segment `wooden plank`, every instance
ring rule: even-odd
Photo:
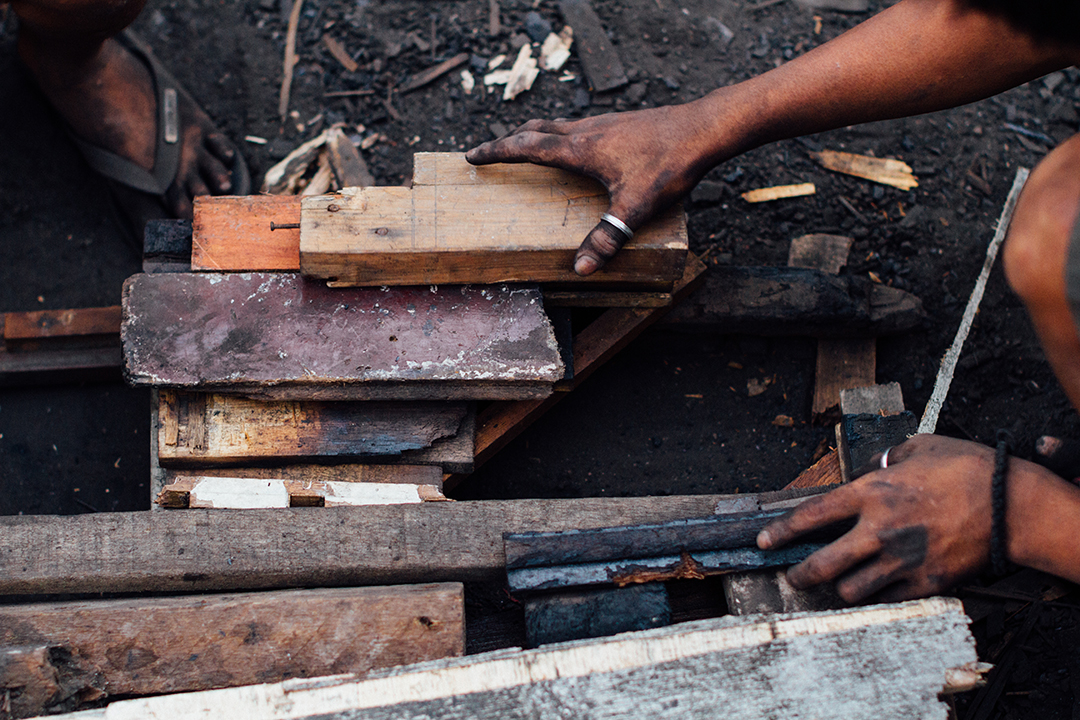
[[[756,189],[742,193],[741,197],[747,202],[752,203],[767,202],[782,199],[816,194],[816,186],[812,183],[801,183],[792,185],[776,186]]]
[[[944,718],[948,709],[938,695],[977,674],[977,651],[959,600],[932,598],[914,602],[832,612],[712,619],[601,639],[524,651],[502,651],[376,673],[364,679],[338,678],[131,700],[109,706],[100,716],[108,720],[141,717],[171,718],[242,717],[254,720],[282,717],[280,708],[288,708],[288,716],[382,720],[397,717],[425,717],[430,719],[567,717],[580,718],[651,717],[662,718],[715,718],[720,707],[725,718],[754,720],[765,717]]]
[[[443,472],[439,465],[382,465],[353,463],[331,464],[300,464],[276,465],[272,467],[215,467],[212,474],[221,477],[264,479],[280,479],[311,482],[390,483],[397,484],[430,485],[442,490]],[[164,481],[158,492],[167,484],[191,474],[191,470],[164,470]]]
[[[813,269],[776,267],[716,266],[711,268],[703,287],[671,312],[664,325],[679,330],[762,335],[792,335],[841,338],[857,336],[883,335],[906,331],[919,326],[926,317],[919,299],[909,293],[873,282],[868,278],[853,276],[835,276]]]
[[[843,415],[856,414],[868,414],[891,415],[902,413],[905,409],[901,386],[897,381],[892,383],[844,389],[840,391],[840,410]]]
[[[303,199],[301,215],[300,266],[305,275],[328,280],[331,286],[366,286],[463,283],[546,282],[593,285],[600,283],[667,289],[682,275],[687,249],[686,221],[680,206],[671,208],[641,230],[602,270],[584,278],[573,273],[573,257],[584,237],[598,222],[610,203],[605,189],[593,180],[557,169],[523,164],[469,165],[460,153],[417,153],[414,160],[413,187],[347,188],[336,194]]]
[[[363,159],[352,142],[345,134],[341,128],[335,127],[328,132],[326,145],[331,166],[340,187],[363,187],[375,185],[375,181]]]
[[[38,644],[58,648],[73,657],[100,695],[140,695],[201,690],[332,674],[365,673],[377,669],[464,654],[463,587],[455,582],[429,585],[283,591],[245,594],[79,601],[0,606],[0,645]],[[48,689],[48,678],[32,687]]]
[[[671,610],[666,586],[660,582],[623,588],[568,591],[556,594],[531,597],[525,600],[525,619],[527,646],[534,647],[557,642],[599,637],[666,626],[671,623]]]
[[[650,307],[670,307],[673,303],[672,293],[659,293],[620,291],[605,292],[601,291],[549,290],[545,288],[543,292],[545,307]]]
[[[913,413],[906,411],[898,414],[884,416],[877,414],[843,415],[837,427],[837,435],[841,441],[838,449],[841,457],[842,468],[846,469],[845,480],[854,479],[876,467],[868,464],[872,457],[892,446],[901,444],[917,432],[918,420]]]
[[[114,344],[118,339],[121,322],[121,306],[5,313],[2,327],[4,343],[9,349],[24,347],[39,347],[52,341],[80,339],[90,341],[111,340]]]
[[[200,196],[195,198],[191,263],[192,271],[224,272],[235,271],[298,271],[300,266],[299,249],[300,198],[295,196],[269,195],[254,195],[242,197],[217,196]],[[272,225],[297,225],[293,228],[271,230]]]
[[[161,490],[155,501],[158,505],[168,508],[247,509],[264,508],[360,506],[428,502],[448,500],[435,485],[427,485],[380,483],[352,483],[223,477],[200,475],[178,476]]]
[[[341,400],[399,400],[518,399],[545,397],[565,370],[538,289],[517,287],[422,287],[334,290],[291,273],[191,274],[135,275],[124,283],[125,320],[122,331],[126,374],[130,383],[208,391],[224,390],[266,399]]]
[[[723,589],[729,612],[737,616],[764,613],[818,611],[843,608],[845,604],[829,582],[804,590],[795,589],[786,579],[786,568],[751,571],[724,575]]]
[[[611,357],[659,320],[669,311],[670,306],[657,308],[621,308],[608,310],[574,337],[574,373],[571,386],[576,387]],[[478,414],[476,440],[476,467],[485,462],[561,399],[566,393],[556,393],[543,400],[491,403]],[[705,280],[706,267],[693,253],[689,253],[683,275],[672,290],[672,307],[682,301]],[[445,478],[446,489],[452,489],[465,478],[459,474]]]
[[[497,579],[505,577],[504,533],[628,525],[710,515],[724,496],[701,495],[646,498],[612,498],[459,502],[353,508],[294,508],[269,510],[102,513],[73,516],[0,516],[0,595],[115,592],[190,592],[268,588]]]
[[[793,239],[789,249],[788,266],[813,269],[834,275],[839,273],[840,269],[846,265],[853,239],[849,237],[824,234],[810,234]]]
[[[591,90],[595,92],[605,92],[627,84],[628,79],[618,54],[608,37],[606,31],[589,0],[561,0],[559,4],[560,12],[565,22],[573,28],[574,50],[580,60]]]
[[[166,466],[207,466],[271,461],[277,463],[307,459],[331,459],[392,457],[402,461],[409,459],[411,451],[431,448],[436,441],[454,438],[461,433],[466,417],[473,410],[470,404],[425,402],[401,403],[375,402],[260,401],[227,394],[186,392],[162,389],[159,398],[159,461]],[[427,464],[439,459],[427,454]],[[472,448],[471,437],[461,440]]]
[[[814,416],[822,416],[839,406],[841,390],[874,385],[876,381],[876,337],[856,337],[854,338],[819,338],[816,365],[816,378],[812,408]]]
[[[912,173],[911,167],[899,160],[878,158],[839,151],[824,150],[819,152],[810,152],[810,156],[827,169],[895,187],[905,191],[918,187],[918,181]]]
[[[812,466],[803,472],[793,481],[787,485],[784,489],[799,489],[817,487],[825,487],[841,483],[843,480],[840,468],[840,464],[838,451],[834,449],[830,451]]]

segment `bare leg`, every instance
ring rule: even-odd
[[[1067,297],[1065,271],[1070,238],[1080,210],[1080,134],[1063,143],[1046,156],[1034,169],[1018,202],[1004,250],[1003,259],[1008,280],[1025,304],[1049,361],[1072,404],[1080,410],[1080,337]]]
[[[128,159],[149,170],[153,168],[157,133],[157,101],[148,68],[112,37],[136,19],[146,0],[14,0],[11,4],[20,21],[18,50],[48,99],[82,139]],[[168,210],[177,217],[191,217],[193,196],[205,194],[223,194],[230,190],[228,165],[236,152],[223,135],[214,131],[211,120],[195,105],[181,97],[181,154],[177,180],[166,194]]]

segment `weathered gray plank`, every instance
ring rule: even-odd
[[[560,0],[560,11],[566,23],[573,28],[574,36],[573,48],[580,60],[592,90],[596,92],[605,92],[625,85],[628,81],[623,65],[604,28],[589,0]]]
[[[178,719],[211,717],[277,718],[287,707],[288,717],[350,720],[422,717],[438,720],[473,718],[703,718],[756,719],[773,717],[866,720],[885,718],[947,718],[947,708],[937,695],[975,674],[976,650],[959,600],[933,597],[927,600],[826,613],[805,613],[706,620],[597,640],[560,644],[529,651],[502,651],[375,673],[360,681],[331,678],[127,701],[109,706],[101,716],[108,720],[151,717]]]
[[[202,390],[226,390],[266,398],[320,400],[467,399],[516,399],[545,397],[564,372],[559,350],[536,288],[506,287],[432,287],[331,289],[293,273],[177,274],[135,275],[124,284],[122,335],[126,375],[131,383]]]
[[[671,610],[666,586],[662,583],[650,583],[623,588],[579,590],[528,598],[525,602],[525,620],[527,644],[531,647],[571,640],[609,636],[614,634],[666,626],[671,623]]]
[[[755,501],[755,497],[706,495],[639,498],[485,501],[348,508],[298,508],[263,510],[189,510],[181,512],[103,513],[68,517],[52,516],[0,517],[0,594],[69,593],[230,590],[262,588],[384,584],[502,578],[505,568],[503,533],[628,525],[711,515],[719,503]]]

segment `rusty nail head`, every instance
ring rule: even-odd
[[[379,228],[375,230],[376,235],[384,236],[388,234],[388,228],[384,227]]]
[[[336,212],[340,210],[340,206],[336,204],[329,204],[326,209],[330,212]]]

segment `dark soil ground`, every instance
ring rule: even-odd
[[[502,0],[502,33],[489,36],[487,1],[306,0],[301,23],[290,117],[282,124],[276,111],[288,0],[151,0],[136,26],[162,59],[243,150],[257,178],[288,151],[332,122],[347,122],[359,138],[379,137],[363,154],[379,184],[407,183],[414,151],[464,150],[534,117],[574,117],[681,102],[770,69],[843,32],[873,12],[851,15],[804,9],[790,2],[754,4],[732,0],[592,0],[628,71],[631,84],[606,94],[590,93],[575,57],[561,73],[542,73],[530,91],[507,103],[491,92],[464,93],[457,72],[405,96],[390,92],[414,73],[465,50],[478,81],[488,59],[519,48],[531,9],[559,29],[561,22],[555,0]],[[974,282],[1016,167],[1034,165],[1050,146],[1077,131],[1080,73],[1072,68],[977,104],[928,116],[849,128],[755,150],[713,171],[687,203],[691,247],[714,264],[783,265],[791,238],[816,231],[855,237],[849,272],[875,276],[921,297],[931,318],[919,331],[878,341],[878,382],[900,382],[908,409],[921,414]],[[656,330],[645,334],[462,485],[454,494],[460,499],[709,493],[779,489],[806,467],[833,430],[809,422],[815,351],[814,339],[682,335]],[[123,279],[140,269],[110,213],[107,188],[81,161],[60,123],[14,59],[15,19],[7,18],[0,40],[0,311],[117,304]],[[148,394],[117,383],[0,389],[0,513],[70,513],[148,508]],[[990,444],[998,427],[1012,429],[1024,456],[1042,433],[1080,437],[1080,421],[1055,381],[1020,304],[995,269],[941,419],[938,432]],[[975,624],[983,656],[993,661],[1030,613],[1039,613],[990,717],[1078,718],[1073,699],[1080,677],[1076,656],[1079,617],[1070,598]],[[921,184],[907,193],[824,171],[807,154],[819,147],[900,158],[912,166]],[[748,206],[737,195],[755,187],[811,181],[818,187],[815,196]],[[324,33],[340,41],[361,67],[347,73],[319,42]],[[750,398],[748,380],[773,378],[767,392]],[[324,92],[372,89],[373,95],[329,99]],[[797,420],[793,428],[771,424],[781,413]],[[1033,132],[1026,136],[1005,127],[1006,122]],[[266,139],[265,145],[241,141],[246,135]],[[960,698],[961,717],[972,700]]]

